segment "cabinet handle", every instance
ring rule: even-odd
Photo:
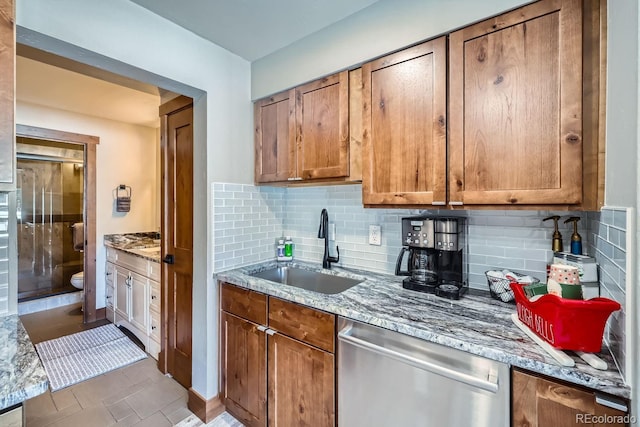
[[[106,299],[110,299],[113,297],[111,296],[106,296]]]
[[[443,201],[432,201],[432,203],[431,204],[435,206],[443,206],[447,204]]]
[[[261,332],[265,332],[267,329],[267,327],[262,325],[258,325],[257,328],[257,330]]]
[[[157,296],[156,295],[152,295],[151,298],[153,300],[157,299]]]
[[[104,274],[106,274],[106,276],[112,275],[112,273],[108,272]]]
[[[449,204],[451,206],[462,206],[463,204],[463,202],[461,201],[450,201]]]
[[[302,177],[291,177],[286,179],[289,181],[301,181],[302,179]]]
[[[151,330],[153,330],[157,329],[157,326],[153,326],[152,325]]]
[[[623,403],[598,394],[596,394],[595,399],[597,404],[627,413],[629,408]]]
[[[276,331],[269,328],[268,327],[265,331],[266,334],[270,336],[272,336],[276,334]]]

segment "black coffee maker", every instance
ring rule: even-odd
[[[417,216],[402,218],[402,225],[403,247],[398,257],[396,265],[396,275],[410,276],[403,280],[403,288],[435,294],[439,296],[458,300],[468,289],[466,269],[466,246],[464,229],[465,223],[463,218],[454,218]],[[404,254],[408,254],[406,271],[402,269]]]

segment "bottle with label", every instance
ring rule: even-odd
[[[276,253],[277,255],[276,257],[278,261],[282,261],[286,260],[285,255],[285,246],[284,241],[283,239],[279,239],[276,247],[277,251]]]
[[[290,236],[287,236],[284,243],[284,254],[286,259],[288,260],[292,260],[293,258],[293,244],[292,240]]]

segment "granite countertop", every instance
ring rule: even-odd
[[[607,362],[609,368],[606,372],[594,369],[572,352],[566,352],[576,361],[576,367],[570,368],[561,366],[550,356],[513,324],[510,317],[515,311],[515,305],[501,302],[484,295],[469,294],[457,301],[404,289],[401,285],[402,277],[335,266],[322,272],[366,280],[339,294],[322,294],[257,278],[249,274],[275,267],[276,261],[272,261],[218,273],[216,279],[322,310],[351,319],[395,331],[518,367],[624,398],[630,398],[630,388],[624,382],[607,348],[597,355]],[[318,271],[322,268],[316,264],[295,261],[293,266]]]
[[[160,246],[161,241],[159,233],[155,232],[142,232],[138,233],[115,234],[104,235],[104,245],[127,252],[139,257],[155,262],[160,262],[161,255]]]
[[[24,327],[19,319],[18,315],[11,315],[0,318],[0,411],[48,391],[48,380],[44,369],[33,345]]]

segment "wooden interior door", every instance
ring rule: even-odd
[[[451,205],[496,204],[578,204],[582,198],[582,0],[542,0],[452,33],[450,37],[450,91],[449,180]]]
[[[169,373],[185,388],[191,388],[192,356],[192,305],[193,283],[193,102],[191,98],[181,96],[162,105],[160,109],[163,124],[162,141],[162,161],[163,167],[162,188],[162,254],[163,258],[162,281],[162,314],[164,318],[162,324],[164,330],[159,359],[160,369]]]
[[[363,204],[368,205],[444,205],[446,201],[446,116],[446,37],[442,37],[378,59],[363,65]]]
[[[290,90],[255,102],[254,107],[255,142],[255,182],[260,183],[286,181],[295,174],[295,90]]]
[[[349,176],[349,76],[348,71],[344,71],[295,88],[296,103],[295,107],[296,121],[296,139],[297,147],[296,162],[297,178],[305,179],[337,178]]]

